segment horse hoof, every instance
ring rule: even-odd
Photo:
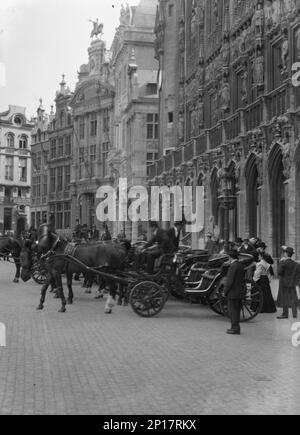
[[[13,281],[13,283],[19,283],[19,279],[15,278]]]
[[[66,308],[63,307],[57,312],[61,313],[65,313],[66,312]]]
[[[106,311],[105,309],[105,314],[112,314],[112,309],[107,309]]]
[[[37,308],[37,310],[43,310],[44,308],[44,306],[43,305],[39,305]]]
[[[73,304],[73,300],[72,299],[68,299],[67,302],[68,305],[72,305]]]

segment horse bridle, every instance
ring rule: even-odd
[[[41,255],[41,259],[44,260],[48,259],[50,256],[55,254],[55,250],[57,246],[60,241],[60,237],[57,235],[55,235],[55,240],[51,248],[45,254]]]

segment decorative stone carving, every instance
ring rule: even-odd
[[[230,87],[228,82],[226,81],[224,81],[221,92],[221,109],[225,111],[228,111],[230,107]]]
[[[264,56],[262,56],[261,51],[262,50],[258,49],[257,56],[254,60],[253,65],[253,74],[254,84],[256,85],[260,85],[264,84]]]

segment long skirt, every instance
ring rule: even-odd
[[[277,311],[275,303],[272,294],[268,277],[266,276],[261,276],[257,284],[259,285],[263,293],[263,306],[261,312],[262,313],[276,313]]]

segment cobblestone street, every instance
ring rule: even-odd
[[[226,336],[227,322],[203,307],[170,301],[159,317],[152,319],[138,318],[129,307],[116,307],[112,316],[104,315],[104,301],[96,301],[76,284],[74,305],[69,307],[66,314],[58,314],[59,302],[48,295],[44,312],[35,311],[39,298],[40,287],[32,282],[12,284],[14,269],[12,265],[0,262],[0,321],[7,326],[7,348],[0,348],[0,414],[205,414],[300,414],[300,349],[292,346],[292,320],[278,322],[275,315],[262,315],[251,323],[243,326],[241,337]]]

